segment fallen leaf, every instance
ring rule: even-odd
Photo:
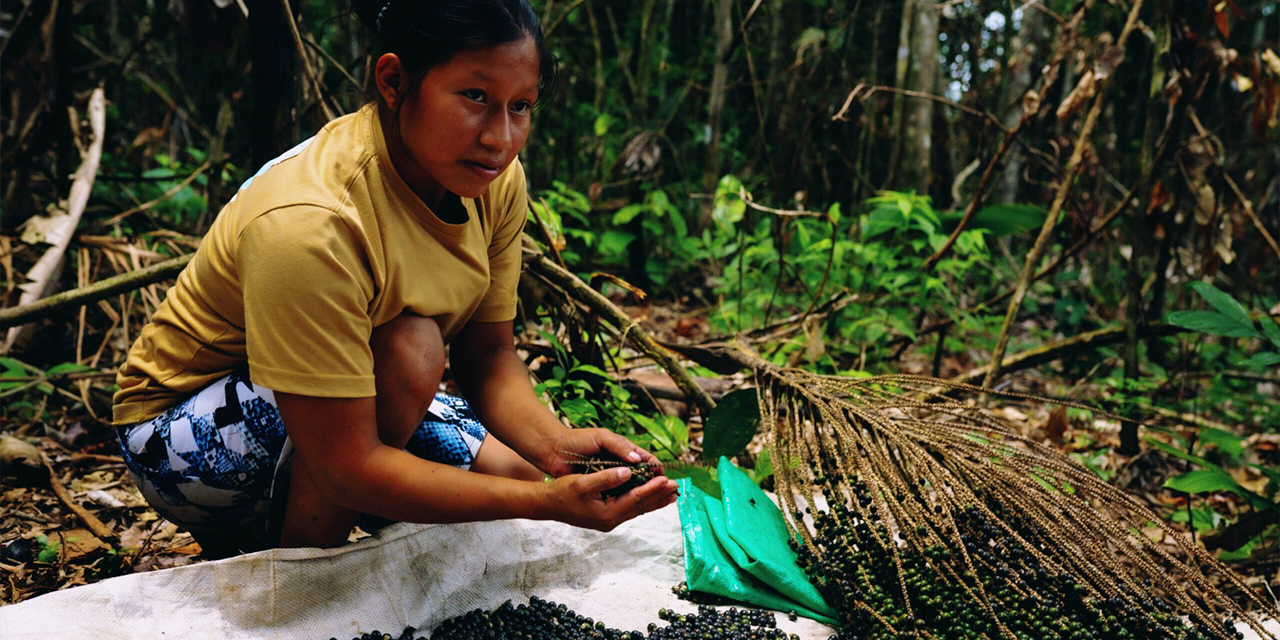
[[[1059,446],[1063,445],[1064,441],[1064,437],[1068,424],[1067,416],[1065,407],[1056,407],[1050,414],[1044,425],[1044,431],[1050,441]]]
[[[78,528],[63,532],[58,532],[60,547],[61,558],[64,563],[68,563],[97,552],[109,550],[111,547],[85,529]]]

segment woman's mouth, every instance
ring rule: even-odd
[[[500,165],[483,162],[466,160],[463,164],[480,176],[488,180],[492,180],[497,178],[501,171]]]

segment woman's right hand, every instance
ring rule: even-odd
[[[658,476],[616,498],[604,498],[601,493],[622,485],[631,477],[628,467],[617,467],[588,474],[569,474],[544,484],[548,518],[576,526],[608,532],[624,522],[642,514],[667,506],[676,500],[677,484],[664,476]]]

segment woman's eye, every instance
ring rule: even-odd
[[[485,96],[483,92],[477,89],[469,89],[461,92],[461,95],[469,100],[479,102],[483,102]]]
[[[514,103],[511,108],[513,112],[522,114],[527,113],[532,109],[532,103],[525,101],[519,101],[521,102]]]

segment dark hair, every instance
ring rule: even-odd
[[[559,63],[545,43],[538,18],[527,0],[352,0],[352,9],[364,25],[376,35],[382,53],[394,53],[399,57],[409,78],[405,88],[412,94],[429,69],[449,60],[458,53],[469,48],[497,45],[532,37],[540,57],[539,94],[538,102],[543,103],[557,90],[559,82]]]

